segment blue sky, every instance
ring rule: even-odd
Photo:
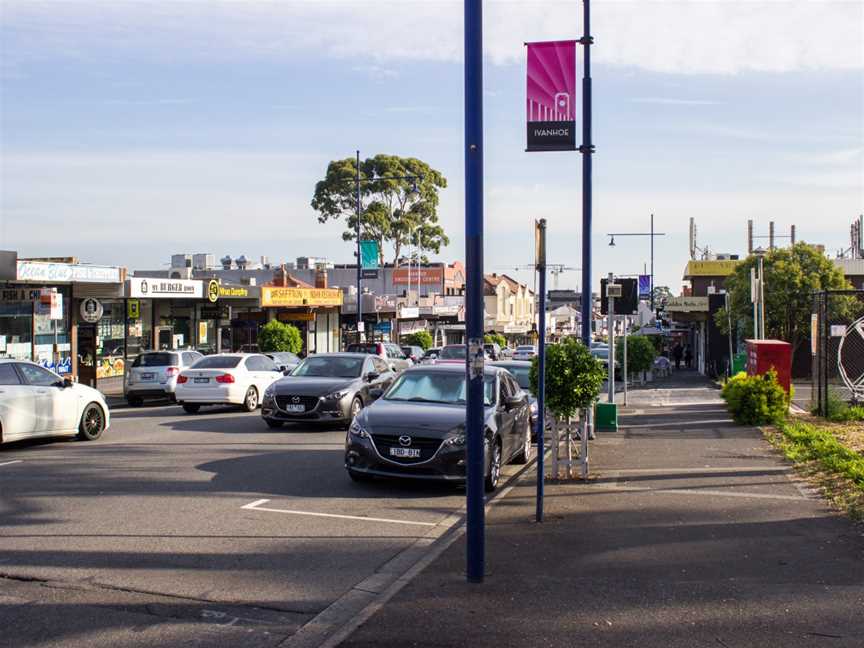
[[[454,2],[110,2],[49,2],[5,0],[0,15],[0,246],[28,255],[76,255],[86,260],[146,268],[161,267],[173,252],[205,252],[291,260],[300,255],[326,256],[339,263],[352,260],[338,224],[319,226],[308,202],[330,159],[381,152],[420,157],[445,174],[450,185],[442,194],[440,217],[452,241],[441,260],[463,257],[461,4]],[[679,288],[687,257],[688,217],[696,217],[700,244],[718,252],[743,252],[748,217],[765,235],[772,218],[783,235],[794,222],[800,239],[824,244],[832,252],[847,243],[849,223],[864,207],[864,4],[857,2],[594,2],[595,279],[608,272],[637,273],[648,260],[648,239],[621,240],[609,249],[604,232],[647,229],[650,212],[667,236],[656,244],[657,283]],[[530,261],[532,219],[546,217],[550,227],[550,261],[581,266],[580,155],[524,153],[524,41],[580,36],[579,3],[528,1],[486,4],[486,270],[504,272]],[[578,287],[579,272],[561,275],[561,287]]]

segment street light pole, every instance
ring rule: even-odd
[[[650,237],[650,300],[651,310],[654,311],[655,306],[654,283],[654,239],[658,236],[664,236],[667,234],[655,232],[654,227],[654,214],[650,214],[650,230],[646,234],[645,232],[607,233],[610,238],[609,246],[615,246],[615,237],[634,236],[645,236]]]
[[[355,174],[356,190],[356,237],[357,249],[356,253],[357,257],[356,283],[357,295],[357,324],[358,342],[362,341],[363,335],[361,329],[363,328],[362,323],[361,266],[361,208],[360,185],[360,151],[356,150],[356,170]]]
[[[650,262],[651,266],[650,279],[650,306],[653,314],[655,306],[654,283],[654,214],[652,213],[650,217]]]

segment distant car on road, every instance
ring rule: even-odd
[[[420,360],[424,355],[424,351],[421,346],[409,345],[405,345],[401,347],[402,352],[408,357],[410,358],[413,364],[418,364]]]
[[[263,354],[272,360],[282,372],[286,375],[300,364],[301,360],[298,356],[290,352],[271,352]]]
[[[440,354],[441,348],[439,347],[434,347],[426,350],[424,354],[420,360],[420,364],[433,364],[438,358]]]
[[[329,353],[312,355],[303,360],[290,375],[275,382],[265,391],[262,406],[262,417],[269,427],[277,428],[288,422],[315,421],[349,423],[363,407],[369,404],[391,384],[396,375],[385,360],[375,355],[356,353]]]
[[[346,350],[346,352],[371,354],[376,355],[384,359],[390,365],[393,370],[398,372],[412,366],[412,362],[405,354],[399,346],[393,343],[382,342],[351,343]]]
[[[515,360],[529,361],[537,355],[537,348],[532,345],[518,345],[512,355],[512,359]]]
[[[188,369],[181,372],[177,379],[176,399],[187,413],[197,413],[202,405],[229,404],[241,405],[245,410],[251,412],[257,409],[264,391],[275,381],[281,377],[282,373],[273,361],[263,354],[248,354],[237,353],[205,356]]]
[[[54,372],[27,361],[0,359],[0,444],[30,438],[60,436],[76,436],[82,440],[96,440],[109,427],[110,421],[109,409],[101,393],[95,389],[63,378]]]
[[[402,373],[380,399],[357,414],[350,426],[345,448],[345,467],[350,477],[357,482],[377,476],[465,482],[465,455],[466,377],[464,367],[453,365],[416,366]],[[532,454],[529,404],[527,395],[504,368],[489,366],[484,369],[485,488],[488,493],[498,487],[501,465],[509,462],[522,463],[527,462]]]
[[[157,399],[168,398],[174,401],[178,377],[181,371],[190,367],[204,356],[200,353],[195,351],[155,351],[142,353],[136,357],[127,374],[126,387],[126,400],[130,406],[140,406],[145,399]]]
[[[484,350],[488,356],[494,361],[502,359],[502,351],[500,346],[496,343],[484,343]]]
[[[445,364],[464,363],[466,359],[467,347],[465,344],[453,344],[442,347],[435,364]],[[492,361],[484,347],[484,357],[486,361]]]

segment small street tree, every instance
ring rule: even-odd
[[[657,354],[656,346],[648,336],[640,335],[634,335],[627,338],[627,369],[629,374],[640,374],[651,370]],[[616,342],[616,358],[622,358],[621,364],[623,369],[624,347],[624,342],[623,337],[619,337]]]
[[[497,343],[499,347],[503,348],[507,346],[507,340],[502,334],[498,333],[488,333],[484,335],[484,343],[488,344]]]
[[[442,245],[447,245],[449,240],[438,221],[439,190],[447,186],[446,178],[438,171],[419,159],[380,154],[360,161],[361,225],[361,239],[374,240],[379,243],[379,262],[384,263],[384,243],[392,245],[394,262],[401,257],[403,246],[414,244],[427,251],[438,253]],[[323,180],[316,183],[311,205],[318,212],[319,223],[345,218],[347,228],[343,233],[343,241],[356,240],[356,188],[355,179],[357,164],[355,157],[330,162]],[[382,177],[422,176],[416,183],[417,193],[414,192],[414,183],[408,180],[386,180]]]
[[[277,320],[272,320],[261,328],[258,334],[258,347],[261,352],[289,352],[297,354],[303,349],[302,337],[298,328],[292,325],[281,322]]]
[[[576,415],[580,409],[586,409],[592,406],[599,394],[606,374],[602,366],[584,345],[572,338],[565,338],[562,342],[546,346],[545,386],[546,408],[559,419],[565,419]],[[529,375],[532,393],[539,393],[539,358],[534,357]]]
[[[421,347],[424,351],[430,348],[433,343],[433,339],[430,333],[425,330],[420,330],[407,335],[403,336],[404,343],[408,345],[417,346]]]
[[[776,249],[767,253],[763,260],[765,299],[765,329],[767,337],[784,340],[792,345],[794,353],[808,335],[813,304],[812,291],[851,288],[840,270],[815,246],[800,242],[789,248]],[[742,263],[738,265],[733,275],[727,278],[726,288],[730,295],[732,320],[743,324],[744,330],[749,332],[753,330],[753,321],[750,285],[751,268],[758,267],[758,258],[752,254]],[[715,315],[715,322],[724,334],[728,334],[728,321],[726,309],[722,308]]]

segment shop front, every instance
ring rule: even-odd
[[[340,351],[340,309],[344,296],[340,289],[322,288],[297,288],[273,286],[260,286],[260,307],[267,312],[267,320],[276,319],[292,324],[298,328],[304,341],[303,354]]]

